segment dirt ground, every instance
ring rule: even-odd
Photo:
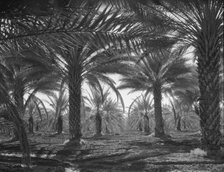
[[[33,169],[34,172],[86,172],[167,172],[208,172],[212,171],[217,172],[224,172],[224,156],[212,157],[209,158],[200,151],[200,139],[200,135],[195,132],[174,132],[170,133],[171,138],[164,138],[162,139],[156,138],[152,135],[147,136],[141,133],[134,131],[129,131],[119,135],[108,135],[100,137],[83,138],[79,147],[73,142],[66,143],[68,136],[64,134],[60,135],[38,134],[29,137],[32,151]],[[14,165],[14,167],[18,168],[20,160],[19,155],[19,142],[14,142],[12,143],[0,143],[0,171],[6,170],[13,171],[15,169],[10,163]]]

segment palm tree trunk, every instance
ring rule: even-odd
[[[22,163],[26,165],[26,169],[25,170],[26,172],[30,171],[31,160],[30,155],[30,149],[28,140],[25,128],[23,124],[23,120],[21,119],[17,110],[15,106],[9,104],[7,108],[9,109],[10,113],[10,120],[14,122],[13,123],[15,127],[16,132],[18,135],[18,136],[20,143],[20,147],[23,155],[22,159]]]
[[[201,94],[199,102],[199,110],[200,122],[202,133],[202,144],[207,148],[205,149],[213,150],[220,149],[220,141],[221,137],[220,128],[220,121],[219,90],[219,75],[218,66],[219,61],[215,60],[215,54],[212,61],[210,57],[206,57],[210,59],[203,58],[205,59],[202,63],[202,60],[198,60],[199,82],[200,94]]]
[[[36,125],[35,130],[38,131],[39,131],[39,123],[40,122],[36,121]]]
[[[24,99],[23,97],[24,95],[24,89],[23,82],[19,79],[18,78],[15,82],[14,91],[14,95],[13,93],[16,108],[17,108],[18,113],[20,118],[22,119],[24,115],[25,110],[24,109],[24,101],[23,103]],[[14,138],[11,140],[19,140],[19,135],[17,129],[14,129],[13,132],[14,134]]]
[[[34,117],[30,116],[28,126],[29,124],[29,133],[33,134],[34,132],[34,123],[33,118]]]
[[[60,114],[57,120],[57,134],[61,134],[63,130],[63,120],[61,115]]]
[[[14,95],[15,104],[19,113],[20,117],[22,118],[24,114],[24,97],[23,99],[24,93],[24,89],[23,82],[19,79],[18,78],[15,82]]]
[[[106,125],[105,129],[105,133],[108,134],[110,134],[110,132],[107,125]]]
[[[161,88],[161,84],[159,82],[155,82],[153,86],[154,103],[155,122],[155,137],[161,137],[165,135],[164,130],[163,120],[162,113],[162,108],[161,103],[162,97]]]
[[[101,136],[102,132],[101,134],[102,130],[102,119],[99,111],[97,111],[95,119],[96,131],[96,136]]]
[[[219,150],[220,148],[221,133],[220,132],[220,99],[219,80],[220,58],[221,57],[219,39],[217,39],[219,35],[218,27],[212,26],[209,20],[205,19],[205,25],[206,28],[202,28],[201,34],[198,39],[200,38],[200,44],[195,48],[197,49],[198,61],[199,87],[200,91],[199,110],[200,122],[202,133],[202,143],[206,149],[211,150]],[[210,31],[211,27],[215,30]]]
[[[177,131],[181,131],[181,117],[178,117],[177,122],[177,129],[176,127]]]
[[[80,115],[81,109],[81,84],[82,80],[81,75],[81,68],[79,68],[75,66],[70,66],[69,71],[68,77],[69,87],[69,130],[71,139],[79,141],[80,140],[82,135],[81,132],[81,117],[80,119],[81,113]]]
[[[139,131],[143,131],[142,123],[141,119],[138,124],[137,128]]]
[[[179,114],[178,116],[174,105],[170,98],[169,98],[171,106],[172,106],[172,109],[174,117],[174,121],[175,127],[178,125],[178,120]],[[177,128],[177,130],[178,130],[178,129]]]
[[[149,116],[148,118],[147,114],[144,114],[144,130],[145,134],[149,134],[150,133],[149,120]]]
[[[23,153],[23,159],[22,163],[26,165],[27,170],[25,171],[29,171],[30,166],[31,164],[30,151],[29,144],[27,136],[26,131],[23,125],[17,124],[18,125],[17,127],[18,129],[20,144],[21,142],[20,146]],[[22,120],[21,121],[22,123]]]

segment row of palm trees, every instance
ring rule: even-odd
[[[184,85],[181,84],[191,82],[192,69],[184,63],[185,59],[179,58],[188,47],[194,47],[197,63],[198,79],[200,94],[198,111],[202,132],[202,143],[211,150],[220,148],[220,109],[219,70],[221,55],[221,45],[223,33],[222,8],[222,2],[218,0],[170,1],[163,0],[146,2],[142,0],[135,4],[132,0],[114,1],[105,1],[103,5],[100,0],[95,2],[85,1],[63,5],[67,8],[59,8],[55,3],[41,12],[39,8],[35,13],[30,10],[34,7],[31,2],[24,8],[20,8],[15,12],[16,7],[11,2],[12,11],[2,8],[2,13],[1,36],[1,89],[1,109],[7,110],[12,109],[9,113],[10,118],[16,125],[24,149],[28,158],[29,154],[24,127],[20,125],[22,117],[25,111],[24,96],[27,92],[32,98],[37,91],[53,89],[52,85],[63,82],[67,83],[69,95],[69,130],[71,138],[79,141],[81,137],[81,110],[82,85],[84,81],[97,90],[102,90],[100,82],[107,84],[120,96],[115,87],[113,82],[106,74],[117,73],[124,75],[122,88],[143,89],[148,95],[151,91],[154,96],[154,103],[156,127],[155,131],[157,136],[164,135],[161,101],[161,92],[165,90],[170,93]],[[178,69],[178,73],[173,72]]]
[[[107,134],[114,133],[120,133],[124,128],[124,117],[123,115],[122,104],[118,101],[113,100],[110,95],[109,89],[105,90],[98,90],[92,89],[91,92],[86,95],[82,95],[81,110],[81,126],[82,134],[87,135],[93,134],[94,130],[96,136],[101,136],[103,132]],[[68,110],[69,106],[68,101],[68,94],[67,89],[65,83],[62,83],[57,91],[45,91],[46,96],[44,100],[40,100],[37,96],[31,101],[26,110],[23,120],[28,122],[29,133],[34,133],[34,129],[38,132],[50,132],[55,131],[59,134],[61,134],[63,130],[67,133],[68,127],[68,117],[69,115]],[[38,98],[38,102],[32,102]],[[38,130],[37,127],[42,128]],[[44,95],[38,95],[42,97]]]
[[[162,101],[162,93],[168,92],[172,92],[179,89],[186,89],[191,86],[194,79],[192,75],[192,67],[186,64],[186,59],[182,58],[182,54],[178,51],[179,52],[172,52],[170,48],[166,49],[155,51],[157,52],[144,53],[140,61],[138,57],[132,60],[134,61],[133,66],[129,65],[131,64],[127,65],[131,68],[127,74],[122,78],[122,82],[119,88],[129,88],[134,90],[132,91],[136,91],[140,90],[145,91],[145,95],[153,94],[154,101],[155,119],[156,126],[155,127],[155,136],[161,136],[165,135],[163,124],[162,109],[161,103]]]

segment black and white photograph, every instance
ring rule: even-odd
[[[224,172],[224,62],[223,51],[224,43],[223,36],[224,22],[223,18],[224,4],[222,0],[0,0],[0,172]]]

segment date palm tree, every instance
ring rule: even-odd
[[[58,40],[62,40],[63,37],[70,38],[78,45],[88,42],[92,43],[92,45],[99,45],[105,46],[107,41],[110,42],[121,42],[125,40],[127,45],[130,37],[132,38],[133,32],[129,35],[129,31],[135,28],[134,24],[125,23],[121,20],[118,22],[113,22],[115,18],[119,18],[121,16],[116,12],[112,15],[111,10],[105,10],[99,15],[99,10],[100,6],[93,8],[96,6],[91,6],[88,10],[84,10],[85,3],[77,3],[77,6],[73,4],[72,8],[63,9],[68,3],[63,3],[62,9],[57,5],[59,1],[53,1],[53,7],[55,6],[58,8],[52,8],[52,4],[49,6],[48,2],[43,6],[33,1],[25,1],[21,4],[19,4],[14,1],[10,1],[7,3],[1,3],[1,29],[0,34],[1,50],[10,51],[11,48],[8,43],[14,42],[21,39],[28,44],[33,41],[34,37],[42,46],[46,45],[44,39],[47,33],[48,37],[61,36]],[[73,78],[75,73],[80,72],[71,70],[69,76]],[[19,96],[21,100],[19,101],[22,108],[22,96]],[[77,88],[74,84],[69,84],[70,86],[75,87],[73,90]],[[79,128],[76,136],[80,136]],[[75,97],[79,97],[80,90]],[[98,43],[94,43],[97,37]],[[69,99],[71,104],[73,99]],[[69,39],[65,40],[65,41],[69,42]],[[76,112],[71,110],[71,113]],[[109,15],[105,15],[106,12]]]
[[[128,114],[128,127],[132,129],[137,129],[146,133],[144,134],[150,134],[150,119],[153,112],[153,108],[152,104],[153,100],[151,96],[143,95],[142,95],[133,100],[133,101],[129,107]]]
[[[49,95],[48,96],[49,101],[47,102],[50,106],[53,111],[54,117],[54,119],[52,125],[55,130],[56,127],[58,135],[59,134],[61,134],[63,129],[63,116],[67,115],[68,113],[68,106],[69,108],[68,100],[68,96],[66,92],[66,90],[67,90],[64,82],[61,82],[59,90],[56,94],[56,92],[53,92]]]
[[[5,73],[0,72],[0,98],[1,96],[0,103],[0,111],[1,117],[4,117],[9,120],[12,121],[15,126],[15,127],[18,132],[19,137],[20,145],[23,155],[22,163],[23,163],[29,168],[31,161],[30,156],[30,152],[29,145],[25,129],[24,125],[20,125],[24,122],[20,119],[19,113],[15,104],[11,98],[8,93],[8,86],[7,79],[4,74]],[[1,69],[2,69],[6,68],[0,63],[0,65]]]
[[[18,56],[17,54],[19,51],[15,51],[12,46],[11,52],[4,52],[5,57],[2,57],[1,61],[2,65],[1,71],[5,76],[8,87],[8,94],[12,97],[21,119],[25,116],[25,111],[29,103],[35,98],[35,94],[39,91],[43,90],[52,89],[53,85],[57,84],[58,77],[52,70],[54,65],[48,65],[50,59],[45,58],[43,52],[40,51],[40,49],[32,47],[32,44],[31,47],[21,50]],[[14,131],[16,141],[18,138],[17,132]],[[28,97],[25,101],[24,96],[28,94]]]
[[[182,52],[176,51],[172,52],[171,49],[167,49],[163,50],[158,50],[151,53],[143,54],[140,60],[136,59],[136,64],[134,64],[130,70],[129,74],[125,75],[121,80],[122,82],[119,87],[120,89],[129,88],[133,91],[140,91],[138,90],[146,91],[146,95],[153,92],[154,99],[154,103],[155,123],[156,124],[155,129],[155,136],[160,137],[165,135],[164,130],[164,126],[163,122],[161,102],[162,100],[162,93],[173,89],[179,87],[185,87],[190,84],[189,79],[191,76],[191,67],[186,64],[187,59],[181,58]]]
[[[200,121],[199,120],[199,117],[197,113],[197,101],[199,97],[199,91],[198,87],[195,87],[194,89],[193,80],[191,88],[188,88],[176,90],[173,91],[173,95],[171,99],[170,97],[169,99],[172,109],[172,111],[174,115],[174,119],[176,128],[178,131],[181,131],[181,124],[184,123],[191,123],[192,121],[196,121],[192,124],[196,124],[195,122]]]
[[[184,46],[190,46],[194,47],[197,60],[198,75],[200,95],[199,104],[200,123],[202,131],[202,143],[207,150],[220,150],[220,141],[221,137],[220,130],[220,98],[219,77],[220,59],[222,55],[221,51],[223,39],[223,2],[220,0],[196,0],[182,1],[174,0],[170,1],[166,0],[159,0],[155,8],[146,2],[140,10],[137,10],[147,24],[146,14],[151,12],[153,10],[161,14],[161,17],[167,21],[165,25],[172,29],[173,26],[173,32],[170,32],[169,37],[178,40],[178,42]],[[149,22],[152,22],[149,17]]]
[[[121,133],[124,129],[124,119],[123,112],[121,105],[116,101],[110,98],[104,103],[102,110],[103,108],[103,127],[106,134],[114,133],[115,134]]]
[[[107,0],[111,3],[116,4],[115,6],[132,8],[139,16],[140,21],[144,22],[146,26],[150,24],[158,24],[159,20],[154,20],[155,18],[153,14],[157,14],[156,17],[160,16],[163,21],[161,27],[173,30],[164,36],[169,39],[178,41],[178,44],[189,47],[194,47],[195,51],[195,55],[197,58],[197,63],[200,93],[199,106],[199,112],[201,121],[202,135],[202,144],[209,150],[220,150],[220,142],[221,136],[220,131],[220,99],[219,76],[220,60],[223,56],[222,52],[223,32],[223,2],[220,0],[191,0],[187,1],[183,0],[163,0],[141,1],[124,0],[112,2],[113,1]],[[145,34],[144,33],[146,41],[152,48],[158,41],[161,42],[164,38],[163,36],[152,39]]]
[[[81,128],[80,124],[81,120],[80,114],[81,115],[80,109],[81,105],[82,88],[82,84],[87,83],[91,88],[95,89],[102,90],[101,83],[103,83],[107,85],[116,93],[118,97],[121,97],[114,84],[116,83],[106,75],[112,73],[117,73],[121,72],[125,70],[125,65],[117,62],[122,61],[122,58],[118,57],[113,59],[114,56],[106,51],[97,52],[97,50],[94,50],[94,47],[87,44],[85,47],[76,47],[76,46],[69,51],[69,50],[64,51],[63,49],[58,49],[58,50],[62,56],[58,57],[63,59],[63,66],[58,59],[58,64],[62,66],[59,67],[62,76],[65,78],[68,85],[69,107],[69,128],[71,139],[75,139],[79,140],[81,136]]]
[[[180,88],[178,88],[178,87],[166,92],[165,96],[168,98],[172,111],[174,119],[174,122],[176,129],[180,131],[181,129],[181,118],[184,117],[180,115],[183,114],[187,114],[184,112],[190,112],[191,110],[194,117],[195,113],[197,114],[198,107],[197,104],[197,100],[198,100],[200,95],[199,94],[198,79],[196,67],[193,63],[192,65],[192,74],[190,78],[188,79],[192,80],[188,82],[192,83],[190,85],[186,85],[186,87]]]
[[[109,89],[105,91],[101,92],[99,90],[93,89],[92,88],[91,93],[88,97],[83,98],[86,102],[85,106],[90,109],[90,111],[94,114],[89,114],[91,115],[86,118],[89,118],[91,123],[93,121],[90,119],[94,119],[95,123],[95,127],[96,131],[95,136],[101,136],[102,134],[103,129],[106,134],[108,134],[113,131],[116,132],[121,131],[123,128],[123,123],[124,121],[123,116],[123,112],[121,107],[119,107],[119,103],[113,100],[109,97],[111,93],[110,94]],[[89,125],[88,123],[85,125]]]
[[[220,131],[220,108],[219,104],[220,100],[219,79],[219,64],[221,56],[221,50],[223,39],[223,2],[218,0],[213,0],[203,1],[199,0],[195,1],[183,1],[179,2],[173,1],[167,6],[164,5],[170,12],[174,17],[172,20],[173,26],[174,24],[178,35],[178,38],[188,44],[193,46],[195,49],[195,53],[197,57],[198,73],[200,94],[199,105],[199,112],[201,121],[202,135],[202,142],[205,147],[210,150],[214,149],[215,150],[220,148],[220,140],[221,136]],[[176,2],[178,4],[173,4]]]
[[[28,121],[28,125],[29,133],[34,133],[34,127],[35,123],[38,123],[39,119],[41,122],[46,119],[48,122],[49,118],[49,115],[47,107],[45,105],[44,101],[40,99],[40,98],[35,95],[32,96],[27,98],[30,98],[30,100],[27,100],[26,98],[24,107],[25,109],[25,114],[23,118],[24,122],[26,120]]]

